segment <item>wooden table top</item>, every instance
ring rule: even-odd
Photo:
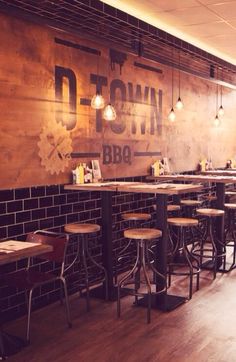
[[[210,170],[202,172],[201,173],[201,174],[206,175],[217,175],[221,176],[219,175],[226,176],[236,176],[236,169],[227,169],[223,170]]]
[[[85,191],[117,191],[117,187],[120,186],[125,185],[129,185],[138,184],[138,182],[119,182],[113,181],[115,182],[101,182],[82,184],[73,184],[65,185],[64,188],[66,190]]]
[[[8,241],[4,241],[0,242],[0,265],[1,265],[16,261],[20,259],[36,256],[42,254],[47,253],[53,250],[53,247],[50,245],[38,243],[34,243],[22,241],[10,240],[6,240]]]
[[[64,188],[67,190],[75,190],[79,191],[79,190],[102,191],[111,191],[120,192],[149,193],[160,194],[175,195],[182,194],[188,192],[200,191],[202,187],[201,185],[191,184],[175,184],[171,183],[155,184],[136,182],[102,182],[100,183],[82,184],[70,185],[66,185]]]
[[[155,181],[172,180],[186,181],[195,182],[206,182],[223,183],[227,184],[228,183],[236,183],[236,177],[230,176],[204,175],[182,175],[174,174],[176,175],[171,175],[151,176],[147,176],[147,180]]]

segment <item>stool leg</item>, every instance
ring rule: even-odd
[[[141,263],[145,279],[147,287],[148,302],[147,315],[147,323],[149,324],[151,320],[151,295],[152,297],[151,290],[151,285],[149,277],[147,272],[145,258],[145,254],[146,254],[143,242],[141,239]]]
[[[212,252],[213,268],[213,276],[214,280],[216,278],[217,262],[217,250],[214,239],[213,230],[213,222],[212,218],[210,218],[209,225],[209,232],[210,238],[212,245]]]
[[[66,310],[67,322],[69,327],[71,328],[72,326],[70,314],[70,312],[68,298],[67,286],[65,278],[61,276],[60,279],[60,280],[62,283],[64,290],[65,302]]]
[[[180,235],[181,245],[183,245],[183,252],[186,260],[189,267],[189,277],[190,281],[189,288],[189,299],[193,298],[192,297],[192,293],[193,275],[193,267],[188,254],[187,249],[187,244],[185,240],[185,229],[181,227],[180,230]]]
[[[201,269],[200,267],[200,263],[197,257],[194,256],[188,248],[187,247],[187,252],[189,256],[190,260],[192,259],[194,262],[195,260],[197,273],[196,276],[197,279],[196,284],[196,290],[199,290],[200,284],[200,273]],[[192,266],[193,264],[193,263],[191,260]]]
[[[135,284],[135,304],[138,304],[138,298],[137,294],[140,287],[140,275],[141,265],[140,256],[137,264],[137,269],[134,276]],[[139,251],[139,255],[141,255],[141,252],[139,244],[137,247],[138,247]]]
[[[86,243],[84,237],[82,237],[82,260],[85,272],[85,277],[86,295],[86,301],[87,311],[90,311],[90,305],[89,288],[89,280],[87,264],[86,255],[85,247]]]
[[[96,261],[91,254],[88,247],[88,237],[89,236],[85,235],[85,250],[88,257],[93,264],[103,271],[104,275],[105,287],[105,299],[108,300],[108,278],[106,269],[103,266],[96,262]]]
[[[120,292],[122,287],[122,283],[123,285],[127,279],[128,280],[131,275],[133,275],[137,267],[138,263],[140,259],[140,254],[139,247],[137,244],[137,251],[135,263],[132,269],[118,282],[117,287],[117,317],[119,318],[121,314],[121,303]]]
[[[157,270],[153,263],[150,261],[148,251],[148,246],[147,249],[147,263],[148,265],[152,271],[155,277],[154,278],[155,284],[154,282],[155,286],[157,281],[158,281],[158,278],[160,278],[165,282],[165,286],[161,291],[160,289],[159,293],[165,292],[167,288],[166,277],[159,272]]]
[[[121,286],[119,282],[117,285],[117,318],[120,318],[121,312],[121,304],[120,300],[121,302],[120,294],[120,290]]]

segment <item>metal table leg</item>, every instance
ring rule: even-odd
[[[108,300],[112,301],[116,300],[117,296],[117,289],[114,285],[113,280],[113,256],[112,233],[112,197],[114,193],[109,191],[102,191],[101,193],[102,207],[101,205],[102,213],[102,253],[103,265],[107,272],[108,284]],[[91,295],[100,298],[105,299],[105,285],[101,286],[103,287],[98,287],[91,290]]]
[[[156,259],[156,267],[157,271],[163,275],[167,276],[167,245],[168,241],[167,220],[167,203],[168,195],[162,194],[156,196],[156,227],[162,231],[162,237],[157,243],[155,259]],[[156,296],[152,296],[152,307],[164,311],[170,311],[176,308],[187,300],[187,298],[179,296],[166,294],[168,293],[166,292]],[[164,281],[160,278],[156,278],[156,291],[163,289]],[[139,300],[139,304],[146,305],[145,297],[143,300]]]

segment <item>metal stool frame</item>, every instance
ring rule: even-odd
[[[166,291],[166,286],[162,290],[153,292],[151,287],[152,283],[150,279],[147,270],[148,266],[156,276],[164,280],[166,284],[166,279],[163,275],[158,272],[149,258],[150,240],[142,239],[134,239],[136,242],[136,257],[135,262],[131,270],[118,282],[117,289],[117,317],[119,318],[121,314],[121,289],[124,288],[126,292],[130,294],[135,296],[135,304],[138,305],[138,297],[141,296],[143,297],[147,295],[148,304],[147,313],[147,323],[151,323],[151,305],[152,295],[157,295],[162,293]],[[140,272],[143,271],[145,282],[147,289],[147,293],[139,292],[140,284]],[[130,284],[134,284],[134,289],[129,288],[125,288],[125,286]]]
[[[78,242],[80,246],[80,250],[78,247],[77,259],[80,263],[82,258],[82,262],[84,269],[85,274],[84,283],[86,283],[81,286],[85,285],[86,295],[86,307],[87,311],[90,311],[90,288],[88,268],[87,260],[90,260],[93,265],[94,265],[104,273],[104,277],[101,281],[105,286],[105,300],[108,300],[108,279],[107,272],[103,265],[99,264],[94,258],[91,254],[89,248],[89,235],[95,233],[94,231],[90,232],[70,232],[66,231],[66,232],[69,237],[73,235],[75,237],[77,237]],[[81,251],[81,259],[80,258],[79,251]],[[80,225],[79,222],[78,225]],[[82,222],[81,225],[83,225]]]
[[[195,257],[189,249],[187,240],[186,235],[186,230],[191,230],[197,226],[183,226],[171,225],[171,227],[169,223],[168,227],[169,235],[171,243],[174,247],[173,251],[171,255],[172,262],[168,262],[168,286],[172,285],[171,284],[171,275],[184,276],[190,276],[189,291],[189,295],[188,299],[190,300],[192,298],[193,290],[193,277],[195,274],[197,279],[196,282],[196,290],[199,290],[200,280],[200,271],[201,273],[200,263],[197,257]],[[177,242],[173,242],[172,237],[172,232],[171,230],[173,226],[178,229]],[[184,267],[188,267],[190,271],[175,271],[174,269],[175,267],[180,268]],[[180,256],[179,253],[182,253],[182,258],[180,262],[174,261],[181,257]],[[185,258],[186,263],[183,262]]]
[[[216,216],[205,216],[206,219],[207,217],[207,224],[205,233],[202,236],[197,242],[192,244],[191,254],[196,257],[200,257],[200,267],[202,267],[203,263],[203,259],[207,259],[212,260],[213,264],[213,276],[214,280],[216,278],[217,266],[217,259],[222,257],[225,259],[226,255],[226,248],[225,244],[218,240],[214,234],[214,230],[213,221],[215,220]],[[218,254],[217,245],[217,243],[221,245],[222,247],[223,252],[220,254]],[[212,246],[212,248],[208,247],[209,248],[205,247],[205,243],[210,243]],[[225,264],[225,260],[224,261]]]

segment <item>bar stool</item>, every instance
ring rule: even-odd
[[[230,202],[231,198],[235,198],[236,196],[236,191],[226,191],[225,194],[225,198],[227,203]]]
[[[82,261],[85,273],[85,281],[86,295],[87,311],[91,310],[90,309],[90,300],[89,296],[90,290],[89,276],[87,262],[87,257],[92,263],[92,264],[102,271],[104,273],[104,277],[101,281],[105,283],[105,295],[106,301],[108,298],[108,279],[106,269],[95,260],[91,254],[89,248],[89,236],[100,231],[100,226],[96,224],[84,223],[72,223],[64,225],[64,229],[66,233],[75,235],[81,243],[81,247]]]
[[[199,290],[199,275],[201,270],[200,267],[199,260],[191,254],[191,252],[188,247],[188,242],[186,236],[186,231],[193,228],[198,226],[198,220],[193,218],[185,218],[180,217],[176,218],[168,218],[167,220],[169,231],[170,239],[172,238],[171,233],[171,228],[174,227],[178,229],[177,239],[173,245],[175,245],[171,255],[171,259],[168,263],[168,284],[171,285],[171,275],[185,276],[189,276],[190,283],[189,284],[189,299],[193,298],[192,297],[193,281],[193,277],[195,274],[197,278],[196,282],[196,290]]]
[[[197,243],[193,244],[192,253],[195,257],[200,257],[200,266],[202,267],[203,263],[203,259],[210,259],[213,263],[213,275],[214,279],[216,278],[217,262],[219,258],[225,258],[226,253],[226,249],[225,244],[216,238],[214,234],[214,222],[217,218],[224,217],[225,212],[223,210],[208,208],[196,209],[197,214],[204,217],[207,221],[206,230],[205,232]],[[218,252],[217,246],[221,246],[222,252]],[[208,248],[205,245],[206,243],[210,244]]]
[[[236,204],[234,203],[227,203],[225,204],[224,205],[225,209],[227,218],[227,226],[225,230],[225,239],[226,247],[230,247],[233,248],[233,260],[228,270],[227,271],[229,271],[235,268],[236,250],[236,235],[235,222],[235,218]],[[223,267],[226,272],[226,259],[227,258],[224,258],[224,263]]]
[[[177,204],[171,204],[167,205],[167,211],[168,213],[179,212],[181,210],[181,206]],[[153,208],[156,212],[156,207],[157,209],[156,205],[153,205]]]
[[[190,218],[194,217],[196,212],[196,208],[200,206],[202,203],[202,201],[189,199],[185,199],[180,201],[180,205],[183,206],[184,210],[183,216],[185,217],[189,217]]]
[[[121,214],[121,218],[125,221],[129,222],[129,226],[133,228],[137,227],[141,227],[143,223],[151,220],[151,214],[147,213],[140,213],[136,212],[134,213],[125,213]],[[118,263],[125,259],[128,260],[131,256],[132,252],[134,252],[131,247],[132,243],[132,239],[130,239],[124,247],[116,254],[115,259],[114,268],[115,266],[115,284],[117,284],[117,279],[118,275],[117,268],[117,263]]]
[[[150,323],[151,319],[151,305],[152,295],[156,295],[162,293],[166,291],[166,281],[165,276],[159,273],[149,259],[149,249],[151,244],[155,239],[159,239],[162,235],[161,231],[157,229],[145,228],[136,228],[132,229],[124,230],[124,235],[126,238],[134,240],[136,243],[136,256],[134,265],[128,273],[118,282],[117,289],[117,315],[119,319],[121,312],[121,290],[124,289],[128,293],[135,296],[135,304],[138,305],[138,297],[141,296],[143,297],[147,295],[148,306],[147,311],[147,323]],[[165,287],[160,290],[156,291],[152,291],[152,282],[148,274],[148,268],[156,275],[156,278],[160,278],[164,280]],[[132,288],[125,288],[125,286],[133,284],[135,286]],[[143,285],[147,286],[145,291],[139,289]],[[143,280],[140,279],[140,271],[145,279]]]

